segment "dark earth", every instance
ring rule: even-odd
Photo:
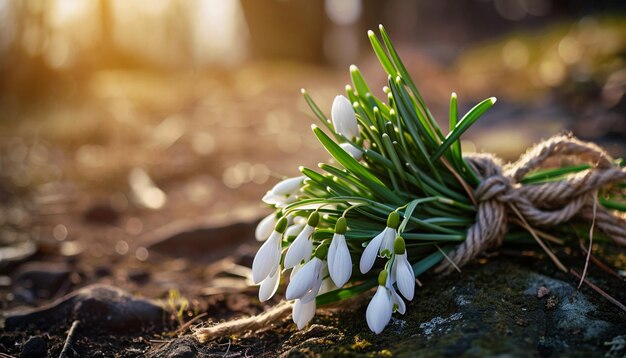
[[[1,309],[0,357],[58,357],[63,350],[68,357],[325,356],[377,356],[626,357],[626,313],[586,285],[578,289],[578,279],[558,270],[537,246],[506,246],[446,277],[427,272],[405,316],[397,315],[379,336],[368,331],[364,313],[371,294],[319,309],[308,328],[298,331],[288,315],[255,332],[242,332],[201,343],[192,335],[195,329],[261,313],[280,302],[283,289],[270,302],[259,303],[256,287],[250,286],[250,266],[258,245],[253,234],[257,220],[267,213],[258,200],[281,175],[296,175],[298,165],[314,166],[326,157],[307,128],[313,121],[298,91],[304,85],[327,113],[332,99],[349,79],[346,72],[306,65],[254,63],[232,71],[173,74],[126,70],[91,73],[77,89],[76,83],[58,83],[58,96],[29,109],[8,107],[2,114],[15,120],[0,122],[0,305]],[[558,42],[567,32],[579,36],[615,36],[617,45],[588,63],[586,77],[572,64],[556,82],[538,84],[528,72],[514,71],[492,58],[511,41],[507,37],[472,49],[445,66],[432,56],[405,47],[402,52],[416,80],[436,116],[444,119],[449,93],[456,90],[465,110],[486,96],[497,95],[500,99],[494,110],[467,134],[466,148],[491,151],[511,161],[533,143],[567,129],[585,140],[594,140],[615,156],[625,156],[626,77],[624,73],[626,34],[624,23],[604,19],[575,32],[571,24],[546,29],[546,41]],[[594,255],[616,270],[617,278],[593,263],[587,278],[620,302],[626,302],[626,251],[603,242],[594,245]],[[566,245],[553,247],[565,264],[581,273],[584,263],[578,237],[565,236]],[[372,59],[359,64],[374,89],[386,82]],[[537,34],[529,33],[517,38],[532,48]]]

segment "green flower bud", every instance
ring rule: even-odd
[[[288,222],[287,218],[283,217],[279,219],[275,226],[275,231],[282,234],[284,233],[288,224]]]
[[[337,221],[335,227],[335,233],[338,234],[343,235],[346,233],[347,229],[347,222],[345,218],[344,217],[340,217]]]
[[[399,216],[398,212],[394,211],[392,211],[389,215],[387,221],[387,226],[391,228],[396,229],[398,228],[400,219]]]
[[[319,214],[317,210],[312,213],[309,216],[307,224],[312,227],[316,227],[318,225],[319,221]]]
[[[385,286],[388,274],[387,270],[383,270],[379,273],[378,280],[378,284],[382,286]]]
[[[397,236],[394,242],[394,250],[395,254],[404,254],[406,249],[405,246],[405,241],[401,236]]]
[[[328,239],[321,242],[315,250],[313,254],[313,256],[319,258],[320,260],[324,260],[327,258],[328,250],[330,245],[330,241]]]

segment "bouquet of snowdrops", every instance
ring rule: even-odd
[[[467,239],[469,228],[477,222],[477,204],[474,193],[484,179],[468,159],[462,155],[459,136],[496,102],[494,97],[484,100],[459,119],[455,93],[450,98],[449,131],[445,136],[431,114],[381,25],[382,44],[373,31],[368,33],[373,48],[382,66],[389,76],[388,86],[383,89],[388,98],[382,100],[374,96],[356,66],[350,68],[352,85],[346,86],[346,96],[338,95],[332,105],[330,120],[303,89],[304,98],[327,131],[314,125],[311,129],[332,158],[331,162],[319,164],[320,171],[301,166],[302,176],[286,179],[275,185],[262,199],[276,210],[257,224],[256,239],[264,242],[255,257],[252,268],[254,284],[260,284],[259,297],[262,302],[271,298],[278,289],[281,277],[290,269],[290,279],[285,294],[287,300],[293,300],[293,320],[301,329],[313,318],[317,306],[348,298],[378,287],[366,310],[367,324],[373,332],[380,333],[389,322],[393,312],[405,313],[406,303],[414,297],[417,276],[447,260],[456,267],[448,255]],[[519,182],[526,185],[538,185],[589,169],[587,164],[531,172]],[[623,204],[613,199],[624,195],[622,178],[620,189],[602,202],[606,207],[624,210]],[[509,235],[510,240],[520,240],[520,235]]]

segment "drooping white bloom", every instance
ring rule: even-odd
[[[280,280],[280,266],[277,266],[275,272],[271,274],[261,282],[259,290],[259,301],[263,302],[270,299],[276,292],[278,288]]]
[[[364,274],[368,272],[373,267],[376,257],[382,253],[384,249],[388,247],[387,243],[391,240],[391,248],[393,248],[393,240],[396,235],[396,230],[387,226],[386,228],[373,239],[369,243],[363,252],[361,257],[360,264],[360,271]]]
[[[318,293],[322,284],[324,263],[321,259],[315,257],[300,268],[297,271],[292,277],[286,291],[286,299],[289,300],[300,299],[304,304],[314,299]]]
[[[358,126],[356,116],[352,105],[348,99],[342,95],[337,95],[332,103],[331,116],[335,132],[344,136],[350,140],[359,136]]]
[[[293,306],[292,311],[292,317],[298,328],[301,329],[307,325],[314,316],[315,314],[316,303],[315,300],[311,300],[305,303],[300,299],[296,299]],[[337,289],[332,280],[327,278],[322,281],[321,286],[317,294],[318,296],[327,292]],[[294,269],[295,272],[300,266],[296,266]]]
[[[271,214],[262,219],[258,224],[255,230],[255,237],[257,241],[265,241],[271,234],[273,230],[276,223],[277,218],[276,217],[276,213],[271,213]]]
[[[315,315],[316,305],[315,299],[308,302],[304,303],[300,299],[296,299],[293,306],[292,311],[292,318],[299,330],[305,327]]]
[[[362,254],[360,261],[360,271],[364,274],[368,272],[373,267],[376,257],[376,256],[389,257],[393,252],[394,241],[397,234],[396,228],[397,229],[399,222],[399,215],[395,210],[388,215],[386,228],[369,242]]]
[[[315,210],[309,217],[306,225],[291,244],[286,254],[284,262],[285,268],[289,269],[295,266],[303,260],[309,260],[311,256],[313,248],[313,243],[312,236],[319,221],[319,213]]]
[[[363,152],[361,150],[349,143],[341,143],[340,146],[343,150],[350,154],[353,158],[357,160],[361,160],[363,156]]]
[[[391,318],[393,310],[393,303],[388,289],[383,285],[379,285],[375,294],[368,305],[366,312],[366,320],[369,327],[374,333],[379,334],[386,326]]]
[[[393,305],[393,310],[394,312],[398,312],[403,315],[406,311],[406,306],[403,300],[400,296],[395,290],[392,284],[389,284],[390,280],[386,286],[390,293],[390,297]]]
[[[339,218],[335,227],[335,231],[333,238],[329,247],[327,259],[329,273],[332,280],[337,287],[341,287],[350,279],[352,271],[352,262],[349,250],[347,246],[345,238],[346,226],[346,219],[343,217]]]
[[[391,284],[396,283],[400,292],[406,299],[410,301],[413,299],[415,288],[415,275],[412,267],[408,260],[406,250],[404,239],[399,235],[394,242],[394,253],[395,251],[394,259],[391,270]]]
[[[269,276],[276,271],[277,267],[280,265],[282,236],[286,228],[287,223],[287,219],[283,217],[277,223],[274,230],[260,248],[253,261],[252,270],[253,282],[257,284],[264,280]]]
[[[289,178],[282,181],[278,183],[270,190],[266,194],[262,199],[262,201],[270,205],[274,205],[277,207],[281,208],[293,202],[297,199],[297,195],[303,182],[306,177],[304,176],[298,176],[300,177]]]
[[[397,282],[397,287],[400,292],[407,300],[411,301],[414,297],[415,285],[415,275],[412,267],[408,261],[406,251],[402,254],[396,254],[392,267],[391,274],[393,278],[392,281]]]
[[[323,279],[322,284],[318,293],[318,295],[319,295],[335,290],[339,288],[334,283],[329,277],[325,277],[327,278]],[[326,276],[324,272],[323,271],[323,276]]]
[[[314,227],[307,224],[291,244],[285,256],[284,264],[286,269],[291,268],[295,266],[303,260],[308,260],[311,256],[313,247],[313,243],[311,237],[314,231]]]
[[[271,190],[274,194],[287,196],[297,193],[300,188],[303,181],[306,177],[304,176],[300,176],[296,177],[290,178],[280,181]]]

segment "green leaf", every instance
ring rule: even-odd
[[[316,302],[317,306],[321,306],[349,298],[364,292],[376,286],[378,282],[377,283],[377,279],[371,279],[358,285],[347,288],[340,289],[328,292],[317,297],[316,298]]]
[[[430,127],[437,133],[439,139],[443,139],[443,135],[437,123],[427,107],[421,95],[393,45],[383,26],[379,24],[379,29],[382,38],[394,64],[400,76],[407,80],[408,85],[419,103],[429,122]]]
[[[323,124],[330,130],[334,133],[334,129],[331,121],[324,114],[313,100],[305,89],[301,89],[301,92],[305,99],[305,100],[315,115],[320,121]]]
[[[559,168],[550,169],[538,171],[524,177],[521,181],[522,184],[533,184],[540,183],[556,179],[569,174],[576,173],[592,168],[590,164],[582,164],[580,165],[570,166]]]
[[[350,69],[350,73],[353,84],[356,90],[359,95],[363,100],[367,100],[367,94],[371,92],[357,66],[351,64]]]
[[[598,198],[599,202],[605,207],[609,209],[615,210],[623,212],[626,212],[626,203],[622,202],[613,201],[603,198]]]
[[[378,195],[392,200],[396,202],[400,202],[403,200],[390,190],[376,177],[366,168],[327,136],[319,127],[313,125],[312,128],[318,139],[329,153],[334,158],[349,171],[364,181],[365,186],[366,185]]]
[[[368,36],[370,40],[372,47],[378,58],[381,64],[389,76],[396,76],[397,72],[386,53],[381,44],[376,36],[372,30],[368,31]]]
[[[432,156],[430,160],[434,161],[438,160],[441,155],[455,142],[459,139],[461,135],[475,123],[477,119],[484,114],[487,110],[493,106],[496,101],[495,96],[482,101],[474,107],[468,112],[448,135],[444,141]]]
[[[458,119],[458,112],[457,95],[453,92],[450,99],[449,120],[449,128],[451,133],[457,125]],[[455,159],[456,163],[460,163],[462,160],[462,156],[461,145],[460,141],[455,141],[451,147],[452,152]]]

